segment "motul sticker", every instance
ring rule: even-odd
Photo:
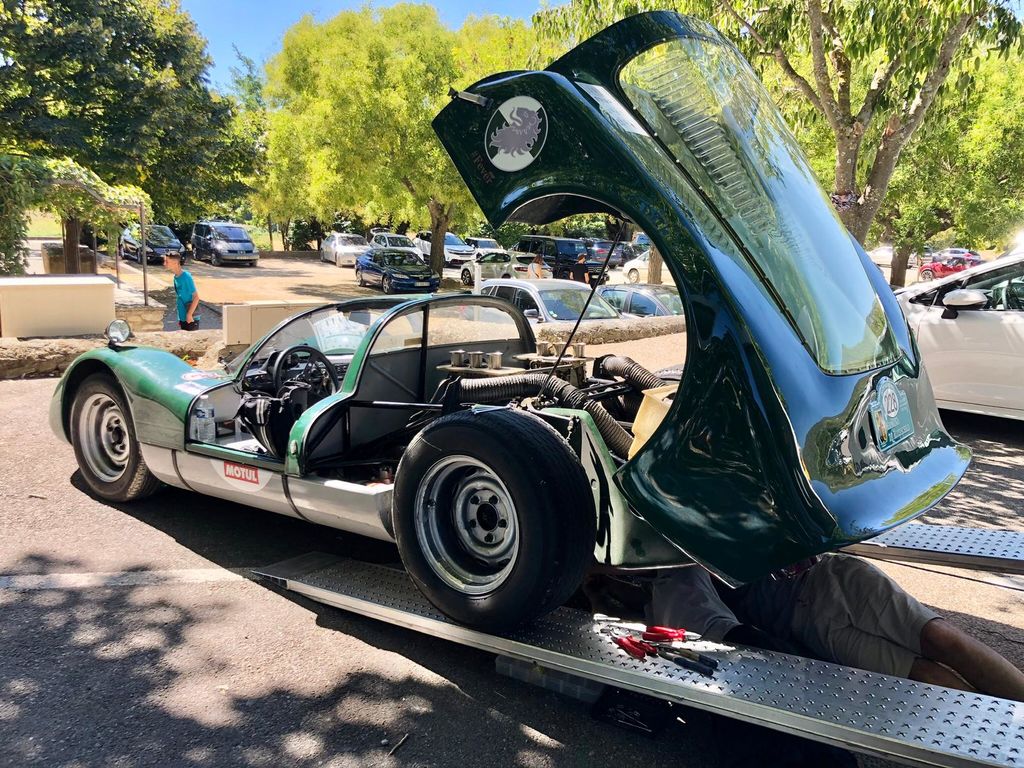
[[[211,462],[225,484],[235,489],[248,493],[258,492],[266,486],[270,479],[270,472],[252,466],[230,461],[221,461],[213,460]]]
[[[526,168],[539,156],[544,145],[548,130],[547,115],[542,105],[536,100],[527,96],[518,96],[503,102],[489,120],[485,137],[485,150],[491,163],[501,171],[512,172]]]

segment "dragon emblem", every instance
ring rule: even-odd
[[[512,111],[507,124],[495,130],[490,137],[490,146],[514,156],[530,153],[541,134],[541,116],[539,112],[526,107],[517,107]]]
[[[539,155],[546,140],[548,125],[546,112],[540,102],[528,96],[516,96],[504,102],[492,115],[485,132],[484,137],[487,155],[495,167],[506,172],[518,171],[531,164]]]

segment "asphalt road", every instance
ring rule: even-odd
[[[314,550],[335,551],[384,562],[395,558],[392,548],[263,512],[170,489],[136,505],[114,506],[94,499],[83,489],[70,448],[50,434],[45,409],[55,381],[0,381],[0,766],[583,766],[678,766],[777,765],[796,753],[795,741],[767,739],[761,731],[688,710],[654,739],[593,721],[584,705],[495,674],[492,656],[313,603],[244,578],[248,569]],[[975,447],[978,457],[968,478],[929,520],[1019,528],[1024,471],[1024,439],[1017,424],[951,415],[948,425]],[[1024,584],[996,587],[990,574],[888,565],[886,571],[923,600],[1024,666]],[[387,754],[406,733],[409,737],[393,755]]]

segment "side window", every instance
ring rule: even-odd
[[[1024,261],[1004,268],[992,270],[983,274],[973,276],[964,282],[961,287],[981,290],[989,296],[988,309],[999,310],[1024,311]]]
[[[516,289],[514,304],[523,312],[529,310],[540,310],[532,295],[527,291],[523,289]]]
[[[657,314],[657,306],[653,299],[639,292],[634,292],[631,296],[628,312],[642,316],[648,316]]]
[[[510,286],[497,286],[494,295],[512,303],[514,300],[515,289]]]
[[[431,232],[421,232],[419,236],[421,240],[427,242],[431,242]]]
[[[481,291],[481,295],[485,295],[490,296],[494,295],[495,291],[495,286],[486,286]]]
[[[525,239],[521,239],[516,245],[514,249],[519,252],[526,253],[533,253],[533,244],[531,240]]]
[[[396,317],[386,324],[383,328],[369,351],[370,356],[402,349],[418,348],[422,346],[423,324],[423,310],[418,310],[409,314]]]
[[[542,246],[542,253],[545,259],[555,259],[557,251],[555,243],[551,241],[543,241]]]
[[[625,302],[626,295],[625,291],[617,290],[602,291],[600,295],[617,309],[622,310]]]

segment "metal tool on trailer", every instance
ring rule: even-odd
[[[502,637],[461,626],[444,617],[423,597],[403,571],[315,552],[260,569],[255,573],[285,589],[326,604],[478,649],[533,662],[547,668],[860,752],[919,766],[1024,766],[1024,704],[914,682],[789,655],[740,647],[714,654],[719,663],[712,678],[657,658],[640,661],[628,656],[606,635],[592,632],[593,616],[563,607],[530,625]]]

